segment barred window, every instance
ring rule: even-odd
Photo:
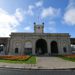
[[[18,48],[15,48],[15,53],[18,53]]]

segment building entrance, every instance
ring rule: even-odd
[[[47,53],[47,44],[45,40],[44,39],[40,39],[36,41],[36,54],[38,55],[42,55],[46,53]]]

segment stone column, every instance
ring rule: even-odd
[[[71,45],[70,38],[68,38],[66,44],[67,42],[67,51],[68,53],[66,54],[72,54]]]
[[[35,48],[36,44],[34,40],[33,39],[32,46],[32,54],[35,55],[36,55],[35,50]]]
[[[12,45],[12,40],[11,38],[10,43],[9,54],[12,55],[13,53],[13,49],[12,47],[13,43]]]
[[[60,41],[58,38],[58,50],[59,54],[58,52],[59,55],[65,54],[63,52],[64,42],[63,44],[63,39],[61,37]]]
[[[22,40],[20,40],[19,45],[18,49],[19,47],[19,51],[18,55],[22,55],[23,49],[23,45]]]
[[[24,55],[25,43],[25,41],[22,41],[21,50],[21,55]]]
[[[7,50],[6,48],[7,54],[9,54],[10,46],[10,39],[8,39],[7,44]]]
[[[48,52],[49,56],[51,54],[50,45],[50,41],[48,39],[47,44]]]

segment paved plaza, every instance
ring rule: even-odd
[[[54,57],[37,57],[36,60],[37,58],[37,63],[35,64],[15,64],[11,63],[13,64],[0,62],[0,67],[11,68],[16,68],[29,69],[62,69],[75,68],[75,62],[73,62],[61,59],[62,58]]]
[[[48,69],[62,69],[71,68],[75,68],[75,62],[73,62],[61,59],[62,58],[54,57],[37,57],[37,67],[45,69],[45,68]]]

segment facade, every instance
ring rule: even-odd
[[[40,24],[42,25],[36,25],[38,24],[34,23],[34,33],[17,33],[19,32],[15,33],[11,33],[10,37],[9,38],[0,38],[0,53],[3,54],[18,55],[25,55],[29,54],[34,55],[60,55],[67,54],[71,54],[71,48],[70,44],[71,45],[70,41],[70,37],[69,33],[44,33],[44,23]],[[5,39],[5,41],[3,40]]]

